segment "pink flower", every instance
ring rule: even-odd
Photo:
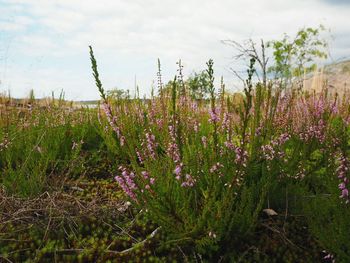
[[[137,150],[136,149],[136,154],[138,159],[141,165],[143,163],[143,159],[140,152]]]
[[[350,202],[349,201],[349,193],[347,187],[349,180],[347,177],[348,167],[348,161],[346,157],[341,153],[339,159],[338,157],[339,164],[338,168],[336,170],[337,177],[341,180],[340,185],[339,183],[338,187],[341,191],[340,199],[341,198],[346,199],[346,203]]]
[[[343,190],[342,188],[341,196],[339,197],[343,198],[347,198],[349,194],[348,189],[344,188]]]
[[[121,166],[120,165],[119,169],[121,172],[121,176],[116,176],[115,179],[118,183],[119,185],[122,189],[128,196],[134,200],[136,200],[136,196],[134,191],[138,189],[138,188],[134,180],[135,176],[136,175],[132,172],[128,172],[127,169]]]
[[[176,166],[174,171],[175,175],[180,176],[182,171],[182,168],[183,164],[181,163],[177,165]]]
[[[149,173],[146,171],[142,171],[141,173],[145,179],[148,179],[149,177]]]
[[[146,133],[145,135],[147,140],[147,147],[149,155],[154,159],[156,158],[155,149],[156,148],[158,144],[155,141],[155,137],[154,135],[150,133]]]
[[[168,127],[170,136],[170,140],[171,140],[168,144],[167,151],[167,155],[176,163],[180,162],[180,154],[178,146],[176,142],[175,134],[175,130],[173,126],[171,125],[169,126]]]
[[[209,121],[213,123],[217,123],[220,119],[217,113],[217,109],[215,107],[214,109],[212,109],[208,112],[210,113],[210,117]]]
[[[185,179],[185,181],[180,185],[183,187],[193,187],[195,185],[196,181],[190,174],[186,174]]]
[[[338,187],[339,187],[340,190],[344,190],[346,187],[345,183],[343,182],[341,183],[340,183]]]

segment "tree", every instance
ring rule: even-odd
[[[199,72],[194,72],[185,80],[184,81],[184,86],[189,92],[190,96],[194,99],[202,99],[206,98],[209,94],[209,81],[210,81],[208,73],[204,70]],[[163,93],[167,96],[171,96],[171,93],[174,85],[174,81],[175,81],[175,84],[177,91],[178,94],[181,94],[182,90],[182,85],[179,81],[178,78],[177,80],[172,80],[168,81],[168,83],[164,85],[162,89]]]
[[[194,72],[185,82],[190,92],[191,97],[194,99],[202,99],[206,97],[209,93],[209,78],[208,73],[204,70],[198,73]]]
[[[251,38],[242,44],[233,40],[223,40],[222,42],[235,48],[238,54],[233,57],[236,59],[242,59],[247,62],[254,59],[259,68],[255,72],[256,76],[260,79],[265,87],[269,77],[271,77],[279,82],[284,88],[296,81],[300,86],[303,74],[311,71],[316,68],[316,63],[317,59],[323,59],[327,58],[327,52],[326,52],[328,45],[326,40],[321,37],[321,32],[325,31],[325,27],[321,25],[316,28],[303,28],[299,30],[294,38],[292,38],[285,33],[282,40],[276,40],[268,41],[266,45],[262,39],[260,42],[260,48]],[[244,82],[244,79],[235,71],[232,72]],[[273,60],[269,60],[266,54],[272,54]],[[268,66],[268,62],[270,62],[271,66]]]
[[[108,90],[107,93],[107,98],[114,100],[123,99],[128,99],[130,97],[129,90],[125,90],[117,88],[113,88],[115,89]]]
[[[279,79],[283,81],[284,85],[286,86],[293,80],[301,81],[303,74],[309,72],[316,68],[316,59],[323,59],[327,58],[327,54],[326,50],[328,46],[327,42],[321,38],[320,33],[326,29],[321,25],[317,28],[304,28],[298,31],[293,40],[286,33],[282,40],[268,41],[267,47],[271,48],[273,52],[274,64],[268,68],[268,72],[274,74],[275,79]]]
[[[236,59],[242,59],[248,62],[253,58],[259,67],[259,70],[256,70],[255,73],[258,77],[258,78],[262,80],[263,85],[266,86],[267,78],[267,65],[269,60],[266,56],[266,48],[263,39],[260,40],[260,47],[251,39],[249,39],[245,41],[244,40],[243,44],[233,40],[223,40],[222,43],[232,46],[238,53],[233,57]],[[236,71],[232,70],[235,75],[242,80],[245,86],[245,79],[240,76]]]

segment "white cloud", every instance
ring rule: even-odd
[[[17,31],[24,30],[29,26],[33,24],[33,19],[30,18],[25,16],[15,16],[11,19],[9,19],[5,20],[0,18],[0,29],[1,29],[5,31]],[[4,16],[5,15],[1,16],[4,17]]]
[[[307,1],[251,0],[222,1],[200,0],[189,0],[183,3],[173,0],[155,1],[157,0],[111,1],[103,0],[97,1],[63,0],[59,1],[35,0],[7,0],[7,5],[0,7],[0,14],[11,9],[11,16],[6,20],[0,20],[0,29],[17,33],[15,50],[27,58],[41,56],[47,58],[46,66],[53,72],[61,70],[54,63],[48,62],[53,58],[61,57],[69,73],[63,76],[59,74],[50,74],[53,83],[61,83],[62,87],[74,93],[77,87],[84,88],[86,97],[97,96],[90,77],[87,48],[88,44],[93,44],[107,83],[110,87],[117,81],[119,86],[133,86],[133,76],[137,74],[145,93],[150,91],[148,87],[154,77],[156,69],[155,62],[158,57],[162,59],[165,77],[169,78],[176,73],[175,63],[179,58],[183,59],[187,74],[193,69],[197,70],[205,67],[205,61],[210,57],[214,58],[217,75],[223,75],[232,83],[232,78],[227,70],[233,50],[219,43],[223,39],[234,39],[239,41],[252,37],[268,39],[279,37],[285,32],[291,35],[302,26],[316,26],[321,23],[330,28],[336,37],[332,45],[334,57],[349,56],[349,38],[343,37],[350,34],[348,14],[350,10],[349,6],[329,4],[325,1],[311,0]],[[74,87],[63,78],[71,79],[70,75],[74,75]],[[72,68],[71,64],[80,65],[80,68]],[[80,63],[73,63],[72,59],[77,59]],[[79,77],[85,85],[79,84]],[[30,26],[33,30],[27,31]]]

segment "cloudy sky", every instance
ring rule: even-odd
[[[80,100],[99,98],[91,74],[88,52],[88,45],[93,45],[104,85],[108,89],[115,87],[134,90],[135,75],[142,94],[150,94],[152,81],[156,79],[157,57],[161,60],[164,80],[168,80],[176,74],[176,61],[181,58],[183,62],[185,75],[205,68],[205,63],[209,58],[213,58],[217,79],[223,74],[228,87],[234,88],[237,81],[228,69],[236,64],[231,60],[235,50],[222,44],[220,40],[227,39],[242,41],[248,38],[279,39],[285,33],[292,35],[299,29],[305,26],[317,27],[320,23],[331,29],[330,48],[331,60],[335,61],[350,57],[350,0],[216,0],[189,0],[185,1],[165,0],[160,1],[150,0],[83,0],[0,0],[0,93],[10,90],[13,97],[22,97],[27,95],[30,89],[34,89],[37,97],[48,96],[53,91],[57,94],[63,88],[67,99]]]

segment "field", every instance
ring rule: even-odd
[[[333,262],[350,262],[350,218],[348,185],[349,181],[350,109],[348,93],[329,93],[326,86],[320,83],[316,92],[291,87],[283,89],[277,81],[256,82],[253,78],[253,62],[248,70],[244,93],[229,94],[222,80],[220,87],[215,87],[212,60],[207,63],[207,96],[195,97],[182,77],[181,66],[178,77],[163,86],[159,65],[158,89],[149,100],[138,97],[117,97],[106,94],[100,81],[95,59],[91,50],[92,67],[97,87],[101,94],[100,104],[95,108],[79,107],[60,98],[17,100],[1,96],[0,129],[0,261],[5,262]]]

